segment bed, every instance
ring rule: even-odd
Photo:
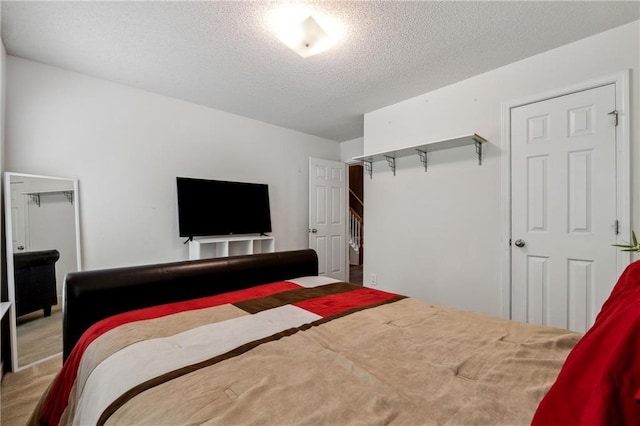
[[[640,376],[637,369],[638,331],[640,267],[634,264],[624,273],[594,326],[585,336],[574,332],[499,319],[440,306],[398,295],[317,276],[317,258],[312,249],[237,257],[74,273],[66,276],[64,320],[64,367],[31,418],[34,424],[376,424],[614,424],[639,424]],[[606,350],[596,345],[605,341]]]

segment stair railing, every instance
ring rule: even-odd
[[[361,216],[352,208],[350,208],[349,229],[349,243],[356,253],[359,253],[363,243],[363,229],[363,220]]]

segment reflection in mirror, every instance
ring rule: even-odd
[[[62,352],[62,287],[65,273],[80,270],[80,258],[77,180],[11,173],[5,173],[5,208],[7,255],[7,272],[9,283],[9,298],[13,305],[11,323],[12,366],[15,371],[33,363],[47,359]]]

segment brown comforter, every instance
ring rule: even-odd
[[[248,302],[237,300],[123,324],[104,332],[87,345],[72,382],[60,423],[184,425],[189,424],[335,424],[451,424],[462,425],[529,424],[537,405],[552,384],[566,356],[582,335],[574,332],[519,323],[456,310],[351,285],[337,284],[309,289],[290,283],[262,297],[250,292]],[[50,399],[56,400],[63,388],[54,386]]]

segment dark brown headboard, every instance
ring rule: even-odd
[[[182,301],[250,287],[257,285],[304,276],[313,276],[318,274],[318,259],[314,250],[301,250],[171,263],[69,273],[65,278],[63,322],[63,356],[65,360],[84,331],[97,321],[122,312],[178,301]]]

